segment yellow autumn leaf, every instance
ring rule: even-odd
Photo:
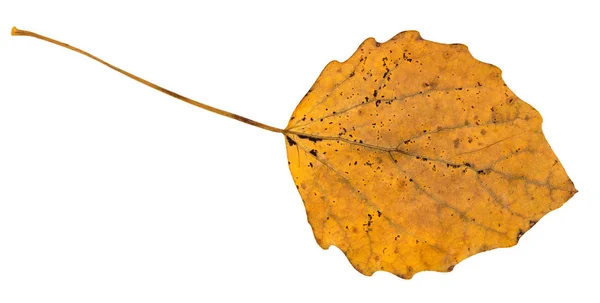
[[[462,44],[441,44],[422,39],[416,30],[398,34],[385,44],[368,38],[346,62],[330,62],[295,110],[286,129],[289,167],[307,210],[307,216],[319,245],[324,248],[334,245],[342,250],[356,269],[367,276],[381,269],[407,278],[423,270],[449,271],[460,261],[474,254],[495,248],[511,246],[545,214],[559,207],[577,191],[542,134],[541,117],[537,111],[517,97],[504,83],[497,67],[475,60]]]
[[[384,44],[369,38],[361,44],[355,54],[342,63],[334,61],[327,65],[311,89],[298,105],[285,129],[270,126],[201,103],[175,93],[118,68],[80,49],[34,33],[13,28],[12,35],[32,36],[67,48],[89,57],[133,79],[188,103],[233,119],[284,135],[291,174],[305,205],[309,222],[319,245],[326,249],[333,244],[342,250],[357,270],[369,276],[380,269],[408,279],[421,270],[450,271],[457,263],[474,254],[495,248],[511,246],[544,215],[560,206],[576,193],[576,189],[545,139],[541,129],[542,118],[537,111],[516,96],[504,83],[498,67],[475,60],[462,44],[441,44],[422,39],[417,31],[402,32]]]

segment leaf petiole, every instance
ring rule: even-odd
[[[54,39],[32,32],[18,29],[14,26],[11,31],[11,36],[27,36],[36,38],[63,47],[81,54],[94,60],[130,78],[175,98],[190,104],[220,115],[266,130],[278,133],[284,133],[283,129],[278,128],[261,123],[233,113],[219,109],[186,97],[164,88],[117,67],[85,51],[78,48]]]

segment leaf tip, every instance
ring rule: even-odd
[[[11,30],[11,36],[16,36],[19,30],[14,26],[13,26]]]
[[[571,189],[570,194],[571,192],[571,197],[575,195],[575,194],[579,192],[575,187],[574,182],[570,179],[568,179],[568,184],[570,185]]]

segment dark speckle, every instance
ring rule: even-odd
[[[317,156],[318,151],[314,149],[312,149],[309,153],[313,155],[314,157],[318,157]]]
[[[297,144],[295,141],[288,136],[286,136],[286,139],[289,145],[289,146],[293,146]]]
[[[315,142],[321,141],[324,139],[303,135],[298,135],[299,138],[304,139],[309,139],[307,140],[317,143]]]
[[[522,236],[523,236],[524,232],[523,230],[519,230],[519,231],[516,237],[517,242],[519,241]]]

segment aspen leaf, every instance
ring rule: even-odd
[[[449,271],[460,261],[474,254],[495,248],[511,246],[544,215],[566,202],[577,191],[545,139],[541,129],[542,118],[537,111],[517,97],[505,84],[497,67],[475,60],[462,44],[441,44],[422,39],[417,31],[402,32],[384,44],[368,38],[346,62],[330,62],[295,110],[286,129],[289,167],[304,203],[316,240],[325,249],[333,244],[343,251],[356,269],[367,276],[381,269],[407,278],[423,270]]]
[[[512,246],[547,213],[559,207],[577,192],[558,159],[551,149],[541,130],[542,118],[534,108],[517,97],[505,84],[497,67],[476,60],[463,44],[444,44],[423,40],[417,31],[402,32],[383,44],[369,37],[347,61],[329,63],[294,111],[285,130],[270,126],[207,105],[182,96],[118,68],[80,49],[38,34],[13,28],[12,34],[38,38],[83,54],[133,79],[188,103],[233,119],[284,135],[290,172],[303,201],[317,243],[325,250],[333,245],[339,248],[359,272],[369,276],[377,271],[386,271],[407,279],[421,271],[450,272],[457,263],[472,255],[496,248]]]

